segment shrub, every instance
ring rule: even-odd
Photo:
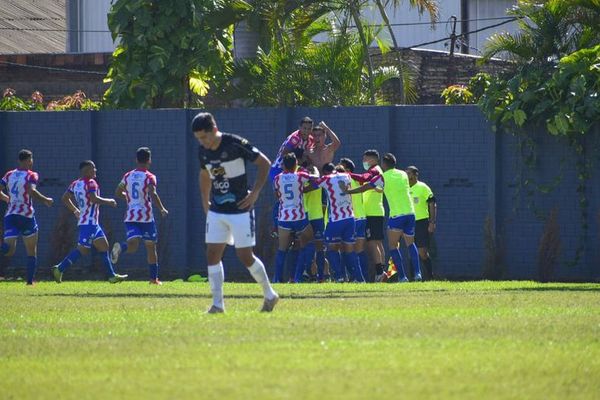
[[[471,104],[475,103],[473,93],[466,86],[462,85],[451,85],[442,91],[441,97],[444,99],[446,105],[467,104]]]

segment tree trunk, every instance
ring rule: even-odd
[[[373,76],[373,68],[371,58],[369,52],[369,44],[367,42],[360,17],[360,14],[355,4],[350,5],[350,11],[356,25],[365,53],[368,71],[368,76],[370,100],[372,105],[376,104],[375,103],[375,98]]]
[[[397,40],[394,33],[388,16],[384,6],[381,0],[374,0],[379,10],[381,16],[388,30],[391,37],[393,43],[393,47],[392,51],[394,52],[398,69],[402,70],[403,67],[399,52],[399,48]],[[406,103],[406,98],[404,91],[404,81],[401,73],[399,81],[400,83],[400,89],[401,99],[402,105]]]

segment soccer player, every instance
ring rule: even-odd
[[[282,160],[284,155],[297,150],[308,151],[314,147],[314,139],[312,135],[313,125],[313,120],[308,117],[301,118],[299,129],[290,134],[281,145],[276,158],[270,167],[269,174],[270,181],[273,182],[274,178],[283,171],[282,166]],[[277,224],[279,201],[276,201],[273,207],[272,215],[273,221],[273,236],[277,236]]]
[[[312,264],[312,260],[315,260],[317,268],[317,280],[322,283],[325,279],[325,252],[323,240],[325,228],[323,207],[322,200],[323,193],[321,188],[304,192],[304,206],[308,215],[308,219],[313,231],[313,240],[306,245],[305,261]],[[314,175],[319,176],[318,169],[314,166],[308,164],[307,169]],[[305,186],[311,186],[309,184]]]
[[[366,218],[366,230],[367,248],[370,258],[375,263],[375,281],[378,282],[382,280],[384,276],[384,254],[383,241],[384,219],[385,211],[383,205],[383,194],[372,190],[363,193],[363,201]],[[363,168],[367,171],[362,174],[352,174],[352,178],[362,183],[368,182],[377,176],[381,175],[383,172],[379,164],[380,158],[378,150],[370,149],[363,152]]]
[[[118,283],[126,279],[127,275],[115,274],[109,255],[109,243],[99,223],[99,206],[104,205],[116,207],[117,203],[114,199],[100,197],[99,186],[95,179],[97,170],[92,160],[85,160],[80,163],[79,168],[81,177],[72,182],[62,197],[63,204],[78,218],[79,236],[77,248],[72,251],[61,263],[52,267],[53,277],[57,283],[61,283],[65,270],[77,261],[81,256],[89,253],[92,246],[97,250],[109,276],[109,283]]]
[[[415,230],[415,243],[418,249],[420,260],[423,266],[424,277],[426,280],[433,279],[433,273],[431,261],[428,251],[430,240],[430,236],[435,232],[436,226],[437,208],[436,199],[430,187],[425,183],[419,180],[419,171],[417,167],[413,166],[409,166],[406,170],[409,179],[410,189],[410,194],[414,204],[416,221]]]
[[[299,241],[299,245],[300,253],[302,253],[306,244],[312,240],[312,228],[308,221],[303,202],[303,191],[304,185],[310,181],[311,177],[307,172],[301,171],[297,171],[297,160],[294,153],[289,153],[283,156],[283,163],[284,171],[276,176],[274,180],[275,193],[280,203],[279,209],[278,222],[279,243],[276,258],[276,267],[275,276],[272,282],[282,282],[283,278],[282,276],[287,252],[294,234]],[[304,270],[306,257],[302,254],[297,259],[295,271],[294,282],[299,283],[301,281]]]
[[[415,210],[410,194],[410,187],[407,173],[396,168],[396,159],[393,154],[387,153],[382,160],[383,174],[373,177],[367,184],[355,189],[345,190],[350,194],[364,192],[374,188],[378,190],[382,189],[389,206],[388,235],[388,243],[391,255],[399,274],[399,282],[408,282],[404,269],[402,257],[399,247],[399,240],[404,239],[414,266],[414,281],[422,281],[418,252],[417,248],[414,242],[415,226]]]
[[[324,121],[321,121],[318,125],[313,128],[312,135],[314,139],[314,147],[307,153],[307,157],[311,162],[314,165],[321,169],[325,164],[332,163],[334,158],[335,153],[341,145],[341,142],[335,133],[328,127]],[[330,143],[326,143],[328,138],[332,141]]]
[[[222,259],[226,244],[235,245],[237,255],[240,260],[263,289],[264,301],[261,311],[271,312],[280,298],[270,284],[263,262],[252,253],[255,245],[255,223],[253,207],[267,179],[270,163],[269,159],[246,139],[239,136],[219,131],[214,117],[209,113],[200,113],[194,117],[191,128],[200,145],[199,150],[200,167],[199,182],[203,208],[206,214],[206,232],[205,241],[207,245],[208,277],[214,302],[207,313],[224,313],[223,287],[224,273]],[[254,163],[258,170],[254,185],[249,191],[247,182],[246,161]]]
[[[162,217],[166,217],[168,213],[161,200],[156,190],[157,182],[156,176],[149,171],[152,162],[150,148],[142,147],[136,151],[136,158],[137,168],[126,173],[117,187],[115,196],[126,201],[128,206],[124,220],[128,239],[122,243],[117,242],[113,246],[111,253],[111,262],[116,265],[122,252],[129,254],[136,252],[139,246],[140,239],[144,239],[150,275],[150,284],[162,285],[158,277],[159,266],[156,246],[157,242],[157,231],[152,206],[152,201],[157,205]]]
[[[29,150],[23,149],[18,154],[18,167],[7,172],[0,181],[0,199],[8,204],[4,220],[4,240],[0,247],[0,253],[11,258],[15,253],[18,236],[22,236],[27,255],[27,284],[32,286],[37,268],[37,257],[38,227],[34,214],[33,202],[34,198],[49,207],[53,204],[53,199],[42,195],[37,189],[39,174],[31,170],[33,166],[33,153]],[[8,193],[2,193],[5,188]]]
[[[360,193],[352,195],[352,203],[355,220],[355,251],[357,255],[362,274],[365,279],[368,279],[368,259],[365,251],[366,235],[366,216],[363,201],[363,195]],[[351,174],[351,188],[356,188],[360,186],[360,183],[352,177],[355,167],[354,162],[348,158],[341,158],[340,163],[344,168],[344,169]]]
[[[343,167],[336,168],[331,162],[323,167],[324,176],[314,181],[319,187],[323,188],[328,197],[329,211],[329,220],[325,230],[325,238],[328,247],[327,252],[327,256],[334,273],[336,281],[340,283],[345,281],[345,272],[342,268],[340,250],[343,251],[345,263],[348,268],[353,271],[355,275],[354,279],[359,282],[364,281],[360,268],[358,268],[358,259],[354,251],[355,235],[355,223],[352,205],[352,199],[344,191],[346,187],[350,185],[351,179],[349,175],[345,173]]]

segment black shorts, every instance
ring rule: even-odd
[[[378,240],[384,240],[384,216],[366,216],[366,237],[367,241]]]
[[[428,230],[429,220],[428,218],[424,219],[418,220],[417,219],[415,227],[415,243],[418,248],[428,248],[430,241],[430,234]]]

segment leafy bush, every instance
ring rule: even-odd
[[[444,99],[446,105],[467,104],[474,104],[474,98],[473,94],[469,89],[469,88],[463,85],[451,85],[442,91],[441,97]]]
[[[71,95],[66,96],[59,100],[51,101],[45,106],[43,95],[38,91],[33,92],[29,99],[24,99],[17,96],[14,89],[8,88],[3,91],[3,97],[0,101],[0,110],[5,111],[57,111],[80,110],[99,110],[102,106],[101,102],[96,102],[88,98],[83,91],[78,91]]]

